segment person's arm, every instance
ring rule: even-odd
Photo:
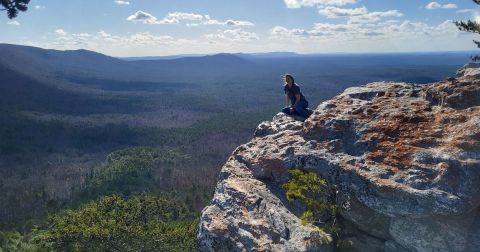
[[[290,101],[288,94],[285,94],[286,101],[286,105],[289,106],[291,106]]]
[[[296,100],[294,105],[293,106],[294,108],[295,106],[301,99],[301,98],[300,94],[296,94],[295,96]]]
[[[296,107],[294,106],[300,101],[301,97],[300,88],[298,86],[294,86],[292,89],[292,93],[293,93],[295,97],[295,101],[292,107]]]

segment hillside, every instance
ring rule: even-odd
[[[330,251],[335,248],[350,251],[476,251],[480,245],[480,89],[480,69],[478,64],[470,64],[458,72],[457,77],[427,85],[410,84],[398,82],[377,82],[347,89],[341,94],[320,104],[310,118],[302,123],[280,114],[258,126],[253,139],[235,150],[222,168],[211,204],[203,210],[198,236],[201,251]],[[317,175],[326,180],[323,196],[306,202],[320,184],[308,184]],[[308,206],[319,201],[317,208],[333,203],[338,214],[326,215],[324,211],[317,214]],[[292,184],[293,175],[304,180],[299,185]],[[347,241],[352,244],[344,248],[339,241]],[[315,225],[303,223],[310,219]],[[309,215],[301,214],[309,208]],[[287,200],[293,196],[296,201]]]
[[[43,49],[34,47],[5,44],[0,44],[1,64],[15,71],[26,73],[31,76],[38,77],[66,78],[67,80],[72,77],[79,78],[104,79],[121,81],[132,81],[155,82],[178,78],[184,81],[185,73],[189,73],[189,78],[203,74],[212,75],[219,75],[222,71],[235,70],[238,74],[243,68],[245,71],[253,69],[248,60],[231,54],[223,54],[209,55],[201,57],[185,57],[170,59],[144,60],[127,61],[101,54],[96,52],[85,50],[70,50],[64,51]]]
[[[47,50],[39,48],[1,44],[0,51],[3,56],[0,60],[0,133],[0,170],[3,175],[0,179],[1,196],[0,227],[7,226],[42,216],[48,211],[57,211],[69,205],[93,199],[89,193],[101,197],[107,193],[101,190],[86,193],[93,177],[107,166],[106,156],[117,151],[139,147],[150,147],[163,150],[175,150],[188,156],[167,169],[176,169],[168,174],[169,181],[161,175],[166,167],[161,166],[155,167],[156,187],[137,187],[129,194],[147,191],[164,192],[176,191],[189,201],[190,210],[196,212],[203,207],[213,185],[216,172],[230,150],[247,138],[251,130],[263,117],[263,111],[245,113],[248,118],[241,123],[229,122],[232,117],[232,111],[215,99],[204,99],[206,88],[193,83],[180,83],[173,79],[146,77],[148,73],[158,76],[158,71],[146,69],[139,71],[128,62],[86,50],[68,51]],[[194,183],[183,174],[201,173],[205,178]],[[198,190],[192,193],[192,187]],[[234,130],[235,134],[227,133]]]

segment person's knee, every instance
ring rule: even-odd
[[[305,108],[302,104],[298,104],[294,106],[294,109],[297,111],[304,111],[305,109]]]
[[[282,109],[282,112],[286,114],[290,114],[290,107],[286,107]]]
[[[295,110],[298,115],[299,113],[299,115],[304,117],[308,117],[308,113],[305,107],[301,106],[295,106]]]

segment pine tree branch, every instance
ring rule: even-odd
[[[466,20],[468,21],[454,21],[454,23],[457,27],[459,30],[474,33],[480,34],[480,23],[470,20]],[[474,55],[470,57],[473,61],[480,61],[480,55]],[[474,40],[473,39],[474,44],[476,44],[478,49],[479,47],[480,49],[480,41]],[[478,5],[480,5],[480,0],[474,0],[472,1]]]
[[[456,26],[457,26],[459,30],[476,33],[479,33],[480,35],[480,24],[474,21],[468,20],[466,21],[456,21],[454,22]]]
[[[476,47],[480,48],[480,41],[474,40],[472,41],[478,46]]]
[[[0,11],[6,11],[7,13],[8,18],[12,19],[16,17],[18,15],[19,11],[25,11],[28,9],[28,5],[30,1],[31,0],[0,0],[0,5],[4,7],[3,9],[0,9]]]

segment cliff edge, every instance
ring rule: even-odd
[[[298,217],[303,208],[286,200],[281,186],[290,178],[289,170],[295,168],[316,172],[326,179],[333,189],[342,219],[346,226],[345,237],[354,243],[350,250],[363,251],[474,251],[480,247],[480,69],[478,64],[468,64],[458,72],[456,77],[436,83],[425,85],[401,83],[378,82],[347,89],[341,94],[319,105],[312,116],[303,123],[279,113],[271,121],[263,122],[257,127],[253,139],[235,150],[222,168],[211,205],[203,209],[198,236],[201,251],[332,251],[331,236],[310,225],[302,225]]]

